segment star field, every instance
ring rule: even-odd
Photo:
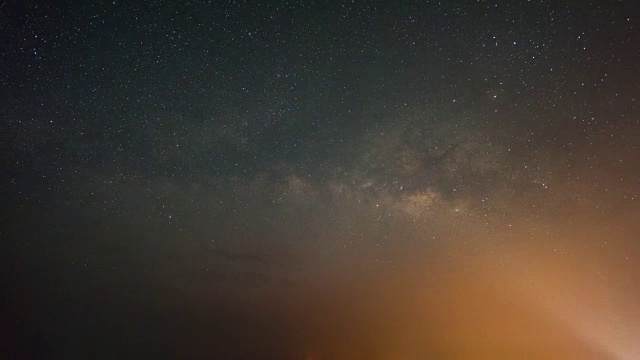
[[[8,306],[9,351],[16,358],[159,357],[242,359],[479,359],[633,359],[640,355],[640,292],[635,288],[640,268],[640,148],[640,9],[632,2],[519,1],[327,2],[150,2],[144,3],[113,2],[52,5],[35,2],[1,4],[0,89],[3,142],[3,269]]]

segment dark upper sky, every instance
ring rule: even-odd
[[[640,272],[640,165],[640,11],[634,1],[598,1],[242,2],[67,2],[55,5],[31,1],[0,4],[0,91],[3,144],[4,260],[12,354],[38,358],[189,357],[290,359],[413,358],[591,358],[631,359],[640,354],[640,294],[633,286]]]

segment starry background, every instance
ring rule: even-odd
[[[3,2],[0,50],[2,140],[2,272],[6,353],[16,358],[65,358],[382,359],[532,358],[634,359],[640,356],[640,165],[640,10],[634,1],[564,1],[250,2],[240,1],[60,2]]]

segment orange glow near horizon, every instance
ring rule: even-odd
[[[379,276],[368,284],[352,287],[348,285],[333,290],[334,296],[306,295],[311,299],[300,315],[315,314],[309,323],[308,348],[320,359],[355,359],[364,357],[378,359],[423,359],[435,356],[444,359],[608,359],[633,360],[640,356],[640,333],[637,326],[640,322],[640,311],[636,305],[639,294],[635,291],[624,264],[617,264],[592,248],[577,245],[561,254],[556,250],[528,245],[495,247],[487,252],[479,252],[458,260],[452,259],[445,265],[430,265],[423,274],[417,274],[414,265],[387,274],[383,281]],[[604,234],[581,234],[592,238]],[[613,238],[607,245],[618,246]]]

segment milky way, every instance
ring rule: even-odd
[[[3,184],[3,269],[9,305],[10,353],[19,358],[161,357],[235,359],[634,359],[640,356],[640,227],[640,151],[639,8],[631,2],[424,2],[396,4],[380,2],[148,3],[143,5],[116,2],[98,5],[2,5],[2,54]]]

